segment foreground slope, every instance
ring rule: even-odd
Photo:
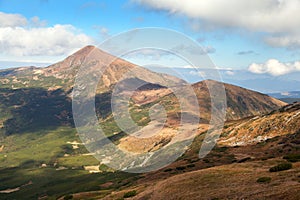
[[[144,191],[131,199],[151,199],[159,200],[168,199],[172,200],[179,199],[187,199],[196,200],[201,199],[205,200],[216,199],[291,199],[300,199],[300,185],[294,174],[300,174],[300,163],[294,164],[294,169],[278,173],[271,173],[267,170],[276,163],[276,160],[265,162],[261,161],[257,162],[251,162],[240,164],[235,164],[227,165],[191,172],[189,172],[174,176],[165,180],[160,181],[149,187]],[[264,184],[257,183],[257,179],[261,177],[270,177],[273,182]]]
[[[203,139],[203,135],[198,136],[188,151],[178,161],[159,171],[146,174],[133,186],[126,188],[119,192],[112,193],[103,199],[117,199],[123,196],[130,191],[136,191],[136,195],[131,199],[288,199],[295,200],[300,198],[300,126],[298,114],[300,111],[300,103],[284,106],[284,107],[261,117],[257,117],[255,125],[259,127],[265,127],[269,123],[273,123],[273,127],[278,131],[277,136],[273,135],[273,129],[264,130],[264,135],[270,135],[269,139],[247,143],[247,132],[244,131],[236,141],[243,142],[241,146],[226,144],[223,137],[235,137],[229,135],[224,130],[218,144],[205,158],[201,159],[197,158],[197,153],[201,145]],[[245,127],[249,128],[254,119],[244,119],[241,121],[229,122],[225,126],[237,131]],[[269,172],[270,168],[282,163],[291,163],[292,168],[287,170],[275,172]]]
[[[113,191],[102,199],[121,199],[126,194],[135,191],[135,195],[130,199],[156,199],[209,199],[279,199],[286,199],[295,200],[299,199],[300,181],[300,131],[296,133],[277,137],[258,144],[243,146],[230,147],[218,146],[207,156],[203,159],[197,159],[196,152],[192,153],[188,151],[187,154],[176,162],[161,170],[142,175],[139,180],[133,182],[131,186],[124,187],[119,191]],[[270,168],[282,163],[291,163],[292,168],[287,170],[275,172],[269,172]],[[101,199],[94,196],[93,193],[83,193],[73,194],[74,199],[83,199],[88,197],[92,199]]]

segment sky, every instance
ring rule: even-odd
[[[39,66],[46,66],[62,59],[79,49],[89,44],[97,45],[111,37],[120,33],[137,28],[152,27],[166,28],[179,32],[196,41],[201,45],[218,69],[222,69],[226,80],[236,80],[243,74],[245,82],[247,76],[261,79],[286,80],[293,76],[293,81],[298,81],[298,76],[294,76],[300,72],[300,0],[254,0],[250,1],[242,0],[197,0],[117,0],[113,1],[105,0],[100,1],[64,0],[0,0],[0,69],[11,67],[34,65]],[[131,61],[141,65],[147,65],[160,54],[156,52],[153,56],[149,51],[143,57],[127,58]],[[189,67],[184,63],[178,62],[167,63],[167,58],[163,64],[185,69]],[[296,89],[296,87],[279,89],[281,90]],[[256,90],[264,90],[256,86]],[[190,73],[190,75],[198,76],[196,74]]]

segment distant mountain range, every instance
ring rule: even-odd
[[[176,68],[175,70],[186,78],[185,80],[191,83],[197,82],[201,79],[205,78],[205,74],[209,76],[210,73],[219,73],[223,81],[224,82],[239,86],[264,93],[275,93],[289,91],[296,91],[300,90],[299,88],[300,82],[299,78],[300,76],[300,72],[295,72],[291,74],[288,74],[276,77],[268,74],[255,74],[248,71],[249,70],[225,69],[220,68],[214,69],[208,69],[201,67],[203,68]],[[154,70],[158,72],[171,72],[167,67],[165,68],[154,66],[148,66],[147,69]]]
[[[279,98],[300,98],[300,91],[290,91],[288,92],[274,93],[270,93],[269,95],[275,98],[281,99]]]
[[[300,102],[300,91],[290,91],[290,92],[274,93],[270,93],[269,95],[273,97],[281,100],[288,103],[299,102]]]

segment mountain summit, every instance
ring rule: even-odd
[[[183,81],[175,77],[165,74],[156,73],[146,69],[138,66],[123,59],[116,57],[93,46],[86,46],[64,60],[60,62],[50,66],[44,69],[43,71],[46,76],[53,76],[60,79],[69,79],[72,83],[80,67],[81,68],[87,66],[84,72],[86,76],[93,75],[100,70],[102,72],[102,76],[100,81],[105,87],[109,87],[122,79],[124,79],[131,74],[131,77],[138,78],[145,81],[152,83],[163,82],[172,82],[176,85],[177,84],[182,84]]]

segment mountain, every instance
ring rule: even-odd
[[[266,95],[240,87],[211,80],[206,80],[193,84],[192,87],[196,95],[199,106],[199,108],[195,108],[191,107],[192,110],[199,109],[199,112],[191,112],[189,116],[198,115],[200,114],[200,126],[196,134],[200,134],[208,130],[208,126],[211,119],[211,93],[209,89],[216,91],[224,86],[225,92],[224,101],[227,102],[226,117],[226,121],[238,120],[244,118],[262,115],[280,108],[287,104],[283,102]],[[137,152],[144,152],[153,151],[162,146],[167,145],[170,140],[174,137],[173,133],[179,125],[180,119],[180,106],[177,97],[170,89],[152,86],[152,89],[140,90],[135,92],[132,98],[134,104],[133,108],[137,109],[148,110],[150,106],[158,102],[166,108],[168,117],[166,121],[165,127],[154,136],[149,138],[137,138],[130,136],[123,136],[123,138],[119,140],[119,147],[128,151]],[[159,126],[159,123],[152,122],[148,124],[150,120],[146,115],[142,115],[138,120],[139,124],[145,125],[144,121],[151,128],[143,130],[143,134],[147,135],[153,132],[155,126]],[[218,109],[215,114],[222,116],[222,115]],[[180,92],[181,91],[180,86],[177,86]],[[222,101],[218,100],[222,105]],[[221,97],[216,96],[217,99]],[[213,95],[219,95],[217,93]]]
[[[93,46],[87,46],[71,55],[62,61],[44,68],[29,67],[25,68],[9,69],[0,71],[0,82],[2,83],[0,87],[1,103],[1,109],[3,117],[0,116],[0,121],[2,125],[2,132],[9,134],[21,132],[31,128],[36,129],[43,126],[54,127],[58,125],[73,125],[71,106],[72,97],[71,94],[75,79],[79,69],[81,68],[84,77],[93,77],[102,76],[98,85],[96,99],[97,109],[97,113],[101,119],[107,118],[111,113],[109,100],[112,94],[112,90],[116,84],[123,81],[126,85],[122,87],[125,93],[128,88],[138,84],[143,85],[149,85],[140,88],[134,94],[132,98],[134,103],[133,110],[147,109],[151,104],[160,102],[165,106],[171,108],[170,101],[173,106],[169,113],[168,123],[174,124],[178,123],[179,102],[172,91],[174,89],[185,91],[185,86],[187,83],[175,77],[164,74],[156,73],[123,60],[115,57]],[[266,113],[285,104],[266,95],[265,95],[228,84],[224,84],[226,89],[227,101],[227,120],[233,120]],[[192,85],[199,102],[201,116],[203,123],[208,123],[210,119],[210,94],[208,90],[207,83],[217,88],[219,83],[207,80]],[[136,112],[137,120],[141,120],[140,125],[149,122],[149,116],[145,113],[141,115]],[[110,117],[109,121],[114,121]],[[40,113],[39,117],[35,114]],[[136,106],[143,106],[139,108]],[[164,86],[170,87],[169,89]]]
[[[270,93],[269,95],[274,97],[275,98],[279,98],[277,99],[282,98],[300,98],[300,91],[290,91],[288,92],[274,93]]]
[[[235,120],[258,115],[264,114],[272,111],[279,108],[287,104],[283,102],[264,94],[233,85],[224,83],[226,93],[227,107],[227,111],[226,120]],[[199,101],[199,103],[203,110],[205,110],[204,113],[209,113],[210,107],[210,93],[208,89],[207,84],[217,87],[219,83],[215,81],[209,80],[204,81],[193,84],[193,86],[197,94]]]
[[[100,111],[96,112],[103,117],[108,115],[110,111],[110,101],[105,101],[111,97],[112,88],[118,81],[123,79],[131,80],[132,77],[144,81],[144,84],[156,84],[179,85],[185,84],[185,82],[175,77],[169,75],[156,73],[128,62],[122,59],[115,57],[92,46],[87,46],[76,52],[62,61],[44,68],[28,67],[0,70],[0,110],[2,114],[0,116],[0,123],[1,127],[0,132],[7,134],[18,133],[43,127],[54,127],[60,125],[73,125],[71,106],[72,97],[71,93],[78,70],[83,67],[85,77],[94,77],[97,71],[99,75],[102,71],[102,76],[98,85],[96,99],[97,106]]]
[[[0,70],[0,175],[1,179],[0,190],[0,199],[13,199],[62,198],[66,195],[78,193],[78,198],[83,195],[87,198],[99,199],[111,194],[122,194],[131,190],[137,190],[140,196],[145,197],[139,187],[143,181],[150,184],[150,188],[173,183],[172,176],[195,170],[195,177],[201,177],[197,175],[212,171],[197,172],[202,169],[235,163],[248,157],[251,146],[247,144],[255,145],[252,140],[242,136],[248,133],[242,131],[248,128],[241,123],[252,122],[248,119],[261,119],[255,126],[258,135],[259,124],[268,123],[262,120],[270,116],[274,117],[269,119],[275,121],[282,115],[292,118],[288,131],[293,134],[297,127],[297,106],[280,108],[286,104],[269,96],[243,88],[210,80],[206,80],[190,85],[180,79],[169,75],[153,72],[102,51],[92,46],[87,46],[62,61],[44,68],[28,67]],[[100,78],[95,97],[95,103],[96,111],[99,122],[107,137],[121,149],[134,153],[154,152],[160,148],[169,144],[178,128],[182,113],[179,102],[174,91],[179,91],[185,98],[191,111],[185,114],[192,119],[199,116],[199,108],[201,123],[199,127],[188,126],[183,128],[192,128],[198,132],[191,146],[178,160],[166,168],[151,173],[141,174],[131,174],[113,170],[95,158],[92,153],[88,152],[75,130],[72,109],[72,90],[79,71],[82,77]],[[217,90],[224,85],[225,89],[226,99],[217,99],[228,103],[226,121],[219,145],[227,145],[215,147],[210,155],[203,159],[198,159],[198,152],[205,135],[211,117],[210,92],[208,88]],[[116,86],[117,96],[125,98],[129,97],[129,115],[137,125],[147,128],[137,133],[148,137],[133,137],[125,133],[117,124],[112,114],[111,101]],[[247,146],[231,147],[231,143],[224,143],[223,140],[229,139],[229,135],[243,142]],[[267,150],[257,145],[254,152],[260,155],[249,155],[261,160]],[[164,109],[166,113],[166,124],[159,118],[151,118],[153,113],[161,114]],[[196,104],[191,104],[186,88],[196,93]],[[212,169],[219,171],[242,166],[236,163],[236,166],[228,166]],[[283,155],[278,153],[275,146],[271,152],[278,157]],[[266,135],[275,136],[271,130],[267,130]],[[147,198],[148,193],[146,184],[144,194]],[[166,184],[159,181],[167,177]],[[153,135],[157,128],[161,128],[157,134]],[[188,185],[191,191],[197,188]],[[190,174],[186,173],[186,178],[191,178]],[[288,141],[294,141],[286,136]],[[245,127],[239,130],[238,126]],[[278,110],[268,115],[273,110]],[[269,161],[269,166],[274,161]],[[116,199],[124,197],[108,198]],[[234,131],[239,132],[236,136]]]
[[[102,76],[100,80],[100,85],[107,89],[109,87],[125,76],[133,76],[149,82],[153,81],[170,82],[177,84],[182,84],[185,82],[170,75],[156,73],[109,54],[93,46],[86,46],[68,57],[62,61],[44,68],[38,68],[34,67],[26,68],[27,67],[13,69],[3,70],[0,71],[0,75],[2,84],[2,87],[11,87],[15,89],[19,88],[38,87],[49,89],[49,88],[54,89],[62,88],[65,90],[71,89],[73,87],[76,76],[80,67],[85,68],[85,75],[92,76],[97,72],[102,72]],[[125,74],[131,72],[132,74],[129,75]]]
[[[300,92],[298,91],[292,91],[290,92],[274,93],[270,93],[269,95],[273,97],[281,100],[287,103],[289,103],[300,102]]]

